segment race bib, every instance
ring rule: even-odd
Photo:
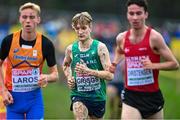
[[[143,69],[143,65],[141,61],[145,59],[149,59],[149,57],[147,56],[135,56],[131,57],[127,57],[126,59],[127,65],[127,85],[130,86],[137,86],[146,85],[154,83],[153,71],[149,69]]]
[[[40,74],[40,72],[39,68],[35,68],[33,69],[23,70],[17,69],[13,69],[12,72],[12,91],[15,92],[26,92],[35,90],[35,89],[39,88],[38,83],[39,78]]]
[[[154,83],[153,73],[152,70],[146,69],[146,70],[142,68],[128,68],[128,86],[133,86],[146,85]]]
[[[88,91],[92,91],[100,89],[101,85],[100,87],[100,79],[95,78],[97,77],[91,76],[88,76],[84,77],[78,77],[76,78],[77,90],[83,92]]]

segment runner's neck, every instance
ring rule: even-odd
[[[21,37],[26,41],[31,41],[35,40],[36,36],[36,32],[27,33],[23,31],[22,32]]]

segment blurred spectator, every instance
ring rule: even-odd
[[[54,20],[48,21],[44,24],[43,25],[44,30],[49,37],[53,40],[55,40],[60,31],[63,29],[66,24],[67,24],[65,20],[61,19],[63,20],[59,19]]]
[[[165,43],[169,46],[171,42],[171,38],[169,32],[164,28],[162,28],[161,33],[165,41]]]
[[[118,22],[114,20],[108,21],[104,21],[100,20],[102,21],[97,21],[95,24],[93,29],[95,38],[96,38],[102,42],[105,43],[110,53],[111,52],[113,51],[113,47],[115,43],[115,37],[119,31],[119,26]]]
[[[176,38],[180,39],[180,25],[179,25],[174,33],[174,35]]]
[[[2,39],[8,34],[9,28],[9,24],[0,24],[0,44],[1,46]]]

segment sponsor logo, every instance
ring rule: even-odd
[[[93,51],[90,53],[93,55],[96,53]]]
[[[161,106],[159,106],[158,109],[159,110],[163,107]]]
[[[142,51],[146,51],[148,49],[146,48],[140,48],[137,50]]]
[[[37,50],[33,50],[33,55],[34,57],[37,56]]]
[[[18,47],[17,49],[16,47],[13,52],[16,53],[19,51]]]
[[[78,57],[79,58],[77,53],[76,55],[75,53],[74,57]]]
[[[23,56],[18,55],[14,55],[14,57],[12,58],[16,59],[25,60],[36,61],[38,59],[35,57]]]
[[[125,53],[129,53],[127,52],[131,51],[127,48],[125,48],[124,52],[125,50]]]

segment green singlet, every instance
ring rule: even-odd
[[[106,84],[104,79],[101,79],[94,76],[91,76],[87,74],[77,74],[75,71],[75,67],[77,62],[81,63],[86,64],[88,68],[96,70],[103,70],[103,69],[98,53],[98,49],[99,41],[94,39],[89,49],[86,51],[81,52],[78,45],[78,41],[74,42],[72,46],[72,61],[71,66],[72,74],[74,77],[76,82],[75,83],[75,89],[72,89],[71,93],[71,97],[73,96],[77,96],[82,97],[85,99],[93,101],[105,101],[106,99]]]

